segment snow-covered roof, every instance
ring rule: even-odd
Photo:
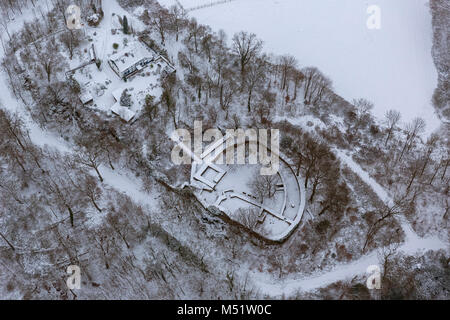
[[[117,53],[110,56],[110,60],[118,67],[119,72],[123,72],[145,58],[153,59],[153,54],[140,44],[140,43],[136,42],[133,45]]]
[[[89,55],[91,60],[96,60],[96,57],[94,45],[92,45],[89,50]]]
[[[91,94],[87,91],[86,92],[82,92],[80,96],[80,99],[83,104],[85,104],[93,100],[93,98]]]
[[[128,122],[136,115],[136,113],[128,108],[121,106],[119,102],[117,102],[111,107],[111,111],[125,121]]]
[[[112,90],[112,94],[116,101],[120,101],[121,96],[123,92],[125,89],[121,87],[118,88],[113,91]]]

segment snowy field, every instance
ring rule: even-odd
[[[189,12],[189,15],[196,17],[200,23],[209,25],[215,30],[224,29],[231,39],[233,33],[243,30],[256,33],[265,43],[265,50],[278,54],[291,54],[297,58],[301,66],[317,66],[332,79],[336,92],[348,100],[355,98],[364,97],[376,103],[374,113],[381,118],[387,109],[394,109],[401,111],[404,122],[420,116],[427,121],[427,132],[436,129],[440,123],[430,102],[433,91],[437,85],[437,73],[431,57],[432,36],[430,15],[426,0],[373,0],[367,1],[345,0],[236,0],[231,2]],[[378,5],[381,10],[381,30],[370,30],[365,26],[369,16],[366,12],[369,5]],[[178,0],[185,9],[216,1],[207,0]],[[175,4],[176,0],[158,0],[162,4],[168,6]]]

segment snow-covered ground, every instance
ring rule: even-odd
[[[258,284],[258,288],[264,293],[274,296],[283,294],[291,294],[299,289],[308,290],[323,286],[335,281],[363,273],[369,265],[377,263],[376,253],[372,252],[351,263],[338,265],[320,274],[316,274],[311,277],[298,279],[294,276],[286,281],[282,282],[274,281],[270,274],[264,273],[256,273],[252,274],[252,280]],[[19,113],[26,121],[26,125],[30,132],[33,142],[41,146],[48,145],[64,153],[71,152],[71,146],[66,142],[52,133],[46,131],[39,127],[31,118],[23,105],[13,96],[8,88],[5,74],[1,74],[0,79],[0,87],[4,88],[1,99],[2,106],[10,111]],[[130,175],[118,173],[102,167],[102,171],[106,182],[109,186],[126,193],[137,202],[150,205],[154,204],[154,200],[139,188],[140,184]],[[226,17],[230,9],[224,10],[228,6],[230,8],[247,3],[244,7],[248,9],[247,16],[250,16],[270,14],[275,17],[282,17],[283,13],[274,10],[270,11],[263,5],[274,5],[273,8],[280,6],[289,11],[286,7],[288,4],[295,5],[299,5],[304,0],[280,0],[276,1],[272,0],[259,0],[258,4],[261,4],[263,9],[255,11],[254,15],[251,15],[251,6],[247,5],[250,3],[256,4],[256,0],[237,0],[233,3],[223,5],[222,9],[217,11],[217,22],[220,22],[218,13],[222,12]],[[420,250],[444,248],[448,250],[448,243],[444,243],[436,237],[420,238],[409,227],[406,222],[402,221],[402,224],[407,234],[406,242],[400,249],[405,252],[413,254]],[[349,156],[341,152],[339,154],[340,158],[366,182],[370,185],[381,199],[387,203],[392,201],[388,193],[378,184],[358,165]],[[351,78],[353,72],[358,73],[362,72],[357,67],[348,69],[342,68],[341,72],[335,74],[327,70],[318,63],[304,63],[299,53],[297,56],[302,64],[316,64],[331,75],[337,84],[338,90],[341,94],[339,86],[345,83],[346,78]],[[400,96],[405,93],[415,96],[422,92],[426,86],[422,87],[421,85],[415,87],[408,92],[399,90],[398,95]],[[387,84],[393,81],[391,77],[378,74],[381,78],[377,80],[377,76],[370,78],[366,73],[367,81],[383,81],[383,76]],[[285,42],[283,46],[285,52],[296,53],[289,48],[290,44],[286,40],[283,34],[279,34],[279,40]],[[395,4],[406,4],[406,1],[410,2],[415,5],[421,4],[424,0],[396,0]],[[351,86],[347,89],[352,92],[364,92],[364,85],[360,84],[355,86],[353,91]],[[311,50],[315,49],[297,42],[299,52]],[[434,69],[424,67],[427,65],[415,65],[425,73],[434,73]],[[279,32],[282,28],[278,25],[269,25],[273,32]],[[228,22],[229,28],[233,28],[239,21],[244,22],[244,18],[237,17],[236,21],[233,25]],[[342,60],[337,59],[334,63],[338,65],[341,63],[350,63],[352,59]],[[417,52],[404,57],[406,61],[412,55],[419,59],[422,55]],[[304,29],[295,29],[289,30],[289,34],[302,33]],[[385,93],[396,91],[386,84]],[[312,0],[306,1],[313,6],[321,7],[323,4],[313,4]],[[323,26],[319,27],[315,26],[320,32],[327,33]],[[388,93],[385,97],[380,92],[378,98],[392,98]],[[426,78],[414,79],[419,82],[428,82]],[[340,0],[341,6],[346,7],[342,4],[351,3],[346,0]],[[328,7],[326,12],[339,12]],[[411,74],[418,71],[411,66]],[[406,83],[412,81],[411,77],[406,77]],[[256,30],[251,30],[259,33],[258,34],[265,39],[264,35]],[[335,19],[326,15],[322,19]],[[324,57],[328,55],[333,51],[323,53]],[[329,60],[329,64],[332,68],[334,62]],[[312,28],[306,24],[301,28]],[[400,51],[405,48],[399,43]],[[386,1],[372,1],[386,4]],[[338,42],[334,37],[330,42]],[[4,53],[0,49],[0,59]],[[199,10],[194,14],[199,14],[203,11]],[[301,16],[308,16],[307,13],[302,13]],[[410,23],[409,18],[405,18],[406,22]],[[416,22],[420,26],[420,18]],[[411,113],[409,116],[420,115]],[[336,7],[338,1],[333,1]],[[272,43],[275,43],[277,39],[275,37]],[[412,104],[409,110],[413,110]],[[230,32],[235,30],[226,29]],[[405,102],[404,107],[408,110]],[[321,0],[327,2],[332,0]],[[403,116],[407,117],[405,111]],[[377,112],[380,112],[377,105]],[[115,1],[110,1],[116,5]],[[18,20],[15,25],[19,25]],[[420,39],[420,34],[416,36]],[[349,47],[348,51],[353,51]],[[399,58],[399,63],[403,60]],[[388,73],[392,71],[384,70]],[[409,97],[404,98],[408,101]],[[263,26],[262,30],[267,28]],[[319,61],[320,56],[317,53]],[[309,57],[313,59],[314,55]],[[402,70],[403,66],[398,68]],[[355,80],[354,84],[359,82]],[[427,120],[430,118],[424,116]],[[280,20],[281,23],[286,21]],[[431,106],[429,111],[432,112]],[[205,9],[204,13],[209,9]],[[326,11],[322,10],[322,14]],[[405,83],[402,87],[406,87]],[[211,25],[215,26],[213,22]],[[338,54],[339,50],[335,53]],[[394,1],[392,5],[394,7]]]
[[[307,277],[301,278],[292,277],[281,281],[273,276],[266,273],[252,272],[252,278],[262,293],[273,297],[288,296],[292,295],[301,290],[305,292],[311,290],[326,286],[337,281],[350,279],[356,275],[364,275],[369,266],[379,264],[378,256],[375,250],[350,263],[338,264],[330,270],[323,271]],[[450,249],[448,242],[445,242],[436,236],[431,236],[424,238],[419,237],[414,231],[403,216],[398,218],[406,235],[405,242],[399,247],[399,251],[412,255],[420,254],[430,250]],[[381,200],[388,205],[392,205],[393,200],[382,186],[381,186],[372,178],[363,169],[341,150],[336,150],[336,153],[342,161],[348,165],[361,179],[371,187]]]
[[[200,159],[203,163],[199,165],[194,163],[191,169],[191,185],[198,189],[195,194],[205,207],[213,205],[229,216],[232,220],[240,221],[240,216],[244,210],[252,210],[257,214],[258,222],[253,221],[252,230],[269,239],[278,241],[287,237],[300,222],[305,208],[305,191],[302,183],[286,161],[279,159],[279,167],[278,174],[274,176],[274,180],[270,183],[278,187],[271,197],[264,196],[262,200],[251,184],[260,176],[261,165],[244,164],[240,165],[229,165],[209,163]],[[226,149],[227,138],[223,138],[207,147],[201,157],[205,159],[210,153],[222,161],[224,156],[228,157],[229,149]]]
[[[432,38],[431,17],[426,0],[375,0],[367,1],[345,0],[236,0],[231,2],[189,12],[190,16],[196,17],[200,23],[210,25],[214,30],[224,29],[231,39],[233,33],[243,30],[256,33],[265,43],[265,51],[280,54],[291,54],[297,58],[301,66],[317,66],[332,79],[336,92],[348,100],[361,97],[367,98],[375,103],[374,113],[382,118],[386,110],[393,109],[401,111],[403,120],[408,121],[419,115],[426,120],[428,133],[439,127],[440,122],[436,115],[430,101],[437,84],[437,73],[431,57]],[[378,5],[381,10],[381,30],[369,30],[365,24],[369,16],[366,11],[369,5]],[[178,0],[188,10],[194,1],[198,5],[216,1],[206,0],[198,1]],[[168,6],[175,4],[176,0],[158,0],[162,4]]]
[[[402,250],[413,253],[419,250],[429,250],[445,248],[449,249],[448,243],[441,240],[438,236],[434,235],[423,238],[419,237],[414,231],[409,223],[404,216],[400,216],[399,219],[406,236],[405,244],[403,245]],[[370,186],[377,195],[387,206],[394,206],[394,201],[385,189],[380,185],[349,156],[341,150],[337,150],[335,151],[339,158],[355,172],[366,184]]]

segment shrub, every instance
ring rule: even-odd
[[[113,43],[113,47],[116,51],[119,47],[119,44],[117,43]]]
[[[126,88],[122,93],[120,100],[120,105],[126,107],[130,107],[132,104],[131,97],[130,93],[129,95]]]
[[[329,221],[325,219],[325,220],[320,221],[315,227],[317,232],[323,234],[325,234],[326,233],[328,229],[331,225]]]

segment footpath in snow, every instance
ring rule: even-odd
[[[436,236],[432,236],[424,238],[419,237],[414,231],[409,223],[403,215],[396,218],[399,219],[406,236],[405,244],[399,249],[406,252],[412,254],[419,250],[437,250],[443,248],[448,248],[448,245]],[[394,202],[391,196],[389,196],[385,189],[380,185],[349,156],[347,156],[342,150],[337,150],[336,153],[342,161],[348,165],[366,184],[370,186],[381,200],[388,206],[392,206]]]

